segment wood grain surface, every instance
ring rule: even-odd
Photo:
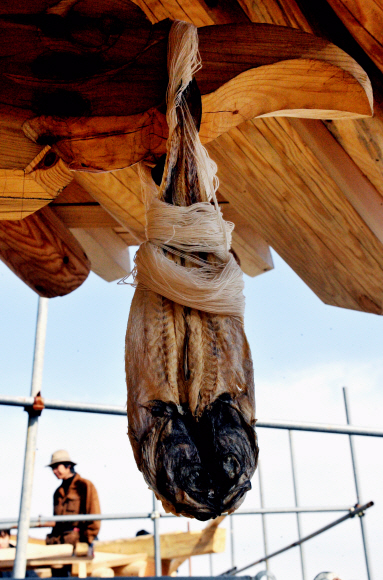
[[[383,73],[383,38],[382,34],[383,26],[383,5],[381,1],[377,0],[328,0],[330,5],[363,49],[379,68]]]
[[[220,137],[208,146],[211,156],[217,161],[222,193],[246,219],[250,220],[263,237],[325,303],[368,312],[382,313],[383,246],[372,233],[336,184],[287,120],[252,120]]]
[[[80,286],[88,276],[90,269],[90,262],[81,247],[73,236],[49,208],[43,208],[38,212],[21,220],[7,221],[0,221],[0,258],[16,275],[41,296],[49,298],[66,295]]]

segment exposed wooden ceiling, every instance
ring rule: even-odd
[[[129,1],[83,0],[77,5],[92,6],[92,27],[75,31],[80,60],[96,52],[96,47],[116,36],[108,57],[115,67],[118,44],[137,59],[126,72],[108,76],[113,99],[102,91],[92,100],[98,86],[93,72],[86,81],[80,105],[90,98],[92,110],[88,118],[79,114],[77,101],[59,97],[57,83],[73,97],[82,85],[79,79],[49,78],[40,78],[31,64],[46,65],[36,38],[51,52],[69,51],[63,34],[46,33],[54,18],[61,24],[76,8],[77,1],[39,0],[32,5],[21,0],[2,4],[0,55],[12,55],[8,69],[0,67],[3,82],[0,92],[0,184],[0,257],[40,295],[62,295],[78,286],[86,278],[86,261],[79,264],[79,247],[85,249],[91,268],[106,280],[120,279],[129,269],[126,247],[144,240],[145,216],[135,167],[122,168],[146,156],[153,162],[163,152],[166,135],[163,104],[167,80],[164,71],[168,18],[190,21],[201,28],[199,36],[204,67],[197,79],[203,95],[202,137],[218,167],[220,201],[225,217],[236,223],[233,245],[245,273],[254,276],[273,268],[269,247],[273,247],[306,283],[327,304],[379,314],[383,311],[383,47],[380,40],[383,8],[371,0],[256,0],[134,0],[137,7],[132,14]],[[63,230],[69,234],[76,261],[72,280],[55,286],[52,272],[40,284],[35,280],[50,263],[50,256],[64,255]],[[9,44],[23,25],[29,50],[28,57],[14,56]],[[54,250],[46,244],[47,210],[42,207],[51,200],[49,213],[56,218]],[[369,86],[363,68],[371,80],[374,96],[374,116],[369,118]],[[249,29],[250,22],[272,25],[265,33]],[[106,174],[72,170],[82,166],[110,170]],[[123,25],[119,32],[110,24],[119,13]],[[224,33],[211,25],[239,24]],[[140,53],[150,37],[150,59]],[[275,26],[287,27],[317,36],[312,37]],[[49,15],[43,27],[37,13]],[[109,13],[109,37],[106,33],[105,13]],[[314,119],[283,118],[279,116],[310,117]],[[44,91],[57,99],[40,97]],[[140,95],[136,87],[145,81]],[[56,92],[49,92],[53,82]],[[62,115],[56,110],[61,103]]]

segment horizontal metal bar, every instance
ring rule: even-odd
[[[282,429],[328,433],[366,436],[383,437],[383,429],[362,427],[357,427],[353,425],[340,425],[316,423],[294,422],[281,420],[277,421],[271,420],[261,421],[261,420],[256,423],[256,427],[276,429]]]
[[[31,523],[30,527],[52,527],[46,524],[52,522],[66,522],[83,521],[106,520],[135,519],[150,519],[153,513],[143,512],[145,513],[119,514],[83,514],[59,516],[40,516],[37,518],[31,518]],[[244,509],[236,511],[231,515],[250,515],[273,514],[315,513],[351,511],[355,508],[351,506],[317,507],[312,507],[265,508],[253,509]],[[0,528],[12,528],[17,527],[17,518],[0,519]],[[161,518],[178,517],[172,514],[159,513]]]
[[[243,567],[239,569],[235,568],[220,575],[223,576],[233,576],[256,565],[268,560],[287,551],[292,548],[296,547],[330,529],[348,519],[357,516],[363,516],[366,510],[375,504],[371,501],[361,506],[356,506],[347,514],[325,526],[289,545]]]
[[[45,409],[81,412],[95,413],[127,416],[127,411],[125,407],[111,405],[95,404],[61,401],[63,400],[46,399],[44,398]],[[34,397],[15,397],[3,395],[0,395],[0,404],[14,406],[28,407],[33,405],[34,401]]]
[[[328,433],[339,434],[383,437],[383,429],[361,427],[357,427],[353,425],[339,425],[315,423],[295,422],[281,420],[277,421],[272,420],[260,421],[255,425],[259,428],[284,429]],[[126,416],[127,412],[125,407],[109,405],[81,403],[49,399],[44,399],[45,409],[107,414]],[[0,404],[6,405],[26,407],[32,406],[34,402],[33,397],[15,397],[4,395],[0,395]]]

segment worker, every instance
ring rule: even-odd
[[[100,506],[97,491],[93,483],[76,473],[74,467],[76,463],[72,461],[67,451],[63,450],[58,450],[52,454],[51,461],[47,467],[51,467],[54,474],[57,478],[62,480],[61,484],[54,493],[53,504],[55,516],[65,515],[86,514],[100,514]],[[90,546],[100,530],[100,521],[79,521],[72,522],[56,522],[51,533],[47,535],[46,544],[71,544],[75,546],[77,542],[87,542]]]
[[[15,548],[15,544],[11,541],[11,529],[0,529],[0,549]],[[14,573],[10,570],[0,570],[0,578],[12,578]],[[28,577],[38,578],[37,573],[33,570],[26,570],[25,576]],[[15,556],[7,556],[7,559],[11,559]]]
[[[10,529],[0,529],[0,549],[4,549],[9,548],[14,546],[15,545],[10,542],[10,533],[11,533]]]

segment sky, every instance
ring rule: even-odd
[[[382,428],[383,394],[383,320],[377,316],[324,305],[277,254],[273,253],[275,269],[255,278],[245,277],[246,314],[245,327],[253,355],[258,420],[277,419],[346,424],[342,387],[348,387],[352,421],[355,425]],[[71,401],[126,405],[126,390],[124,376],[124,338],[133,290],[130,286],[107,283],[91,272],[87,281],[76,291],[65,297],[49,300],[49,306],[42,393],[43,397]],[[152,496],[134,462],[127,435],[127,421],[124,417],[44,410],[39,421],[31,515],[51,515],[52,495],[59,483],[45,466],[56,449],[66,448],[77,463],[77,471],[97,485],[103,513],[136,513],[151,510]],[[295,449],[299,501],[302,506],[350,506],[356,503],[348,436],[295,432],[293,438]],[[0,393],[18,396],[29,395],[31,378],[38,297],[0,262]],[[342,580],[366,580],[359,521],[356,517],[305,543],[306,579],[311,580],[321,571],[336,571]],[[361,486],[361,500],[376,502],[364,517],[374,579],[379,580],[383,566],[382,498],[383,444],[382,438],[356,437],[355,443]],[[20,408],[0,406],[0,431],[1,435],[0,518],[17,517],[19,506],[27,420],[27,414]],[[258,428],[265,505],[270,508],[294,506],[288,431]],[[261,517],[254,515],[232,516],[234,563],[240,568],[264,556]],[[266,518],[268,549],[272,552],[296,540],[298,535],[295,515],[270,515]],[[230,533],[224,554],[197,557],[192,560],[192,575],[216,574],[231,567]],[[270,560],[270,569],[278,580],[301,580],[298,548]],[[103,521],[99,540],[133,536],[141,528],[151,529],[151,520]],[[340,517],[339,513],[301,515],[302,534],[306,535]],[[160,531],[186,530],[188,521],[192,530],[202,529],[205,524],[182,517],[160,520]],[[258,473],[242,508],[260,507]],[[48,530],[33,529],[31,535],[44,537]],[[259,565],[245,572],[253,576],[265,566]],[[180,569],[180,575],[189,575],[186,562]],[[221,525],[230,530],[230,521],[227,517]]]

